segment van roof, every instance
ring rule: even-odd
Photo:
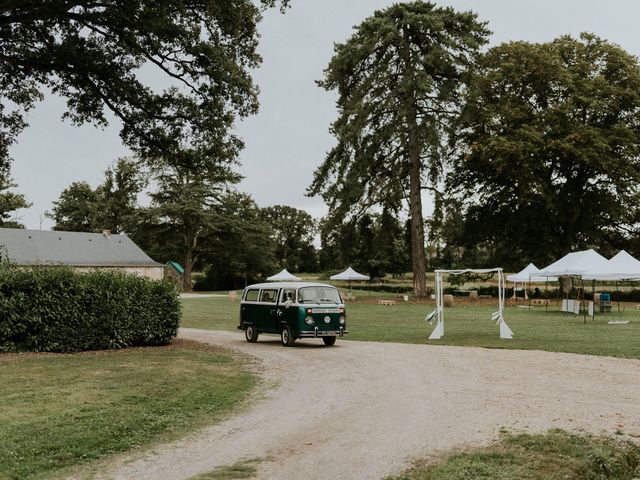
[[[262,289],[269,288],[273,289],[282,288],[292,288],[315,287],[326,287],[337,288],[332,285],[312,282],[269,282],[249,285],[244,289],[252,288],[257,289]]]

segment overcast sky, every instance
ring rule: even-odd
[[[311,181],[313,172],[334,142],[327,129],[336,116],[334,95],[320,89],[315,83],[332,55],[333,43],[343,41],[350,35],[352,27],[379,9],[396,2],[379,0],[292,0],[292,6],[284,16],[274,10],[267,14],[261,26],[262,39],[260,49],[264,62],[254,77],[261,90],[259,114],[238,125],[237,131],[247,145],[241,156],[241,173],[246,177],[239,188],[251,193],[260,206],[285,204],[305,209],[318,218],[327,211],[321,199],[305,197],[304,192]],[[75,127],[61,121],[65,100],[49,96],[28,116],[30,125],[20,136],[11,153],[14,159],[13,176],[19,187],[33,205],[30,209],[20,211],[18,216],[28,228],[50,228],[51,222],[42,216],[64,188],[74,181],[85,180],[95,187],[101,180],[103,171],[117,158],[129,154],[118,137],[119,127],[116,122],[102,131],[91,126]],[[640,16],[640,1],[636,0],[478,0],[437,0],[437,4],[450,5],[461,10],[475,10],[493,32],[491,45],[510,40],[548,41],[560,35],[589,31],[617,43],[633,54],[640,55],[640,30],[636,27]]]

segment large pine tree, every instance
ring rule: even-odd
[[[385,10],[379,11],[355,28],[355,33],[346,42],[335,46],[335,54],[326,70],[321,86],[328,90],[337,90],[339,118],[331,126],[338,141],[316,173],[308,193],[314,195],[321,194],[329,206],[333,217],[341,220],[344,216],[356,215],[376,205],[396,209],[401,205],[408,205],[411,222],[412,257],[415,295],[425,296],[425,254],[422,191],[437,182],[441,172],[443,146],[446,142],[449,123],[458,110],[460,94],[479,49],[486,41],[489,32],[473,12],[458,12],[450,8],[441,8],[430,2],[414,2],[395,5]]]

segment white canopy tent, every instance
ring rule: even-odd
[[[623,280],[640,280],[640,260],[637,259],[624,250],[622,250],[608,261],[609,266],[608,271],[602,270],[585,274],[583,278],[587,280],[599,280],[603,281],[610,280],[614,281]]]
[[[595,295],[595,280],[602,281],[640,280],[640,262],[624,251],[620,252],[609,261],[592,249],[570,253],[540,271],[537,275],[544,276],[556,276],[560,277],[567,276],[578,277],[582,280],[593,281],[592,287]],[[580,299],[575,301],[567,299],[568,311],[579,312]],[[591,316],[595,316],[595,309],[590,301],[588,307]]]
[[[610,264],[608,260],[593,249],[574,252],[568,254],[539,271],[536,276],[546,277],[576,276],[586,278],[586,276],[592,275],[612,273]]]
[[[349,266],[346,270],[340,273],[330,276],[330,280],[345,281],[363,281],[370,280],[369,276],[361,274],[357,272],[350,267]]]
[[[516,299],[517,284],[520,283],[523,285],[524,295],[526,301],[528,298],[527,289],[526,285],[532,283],[541,283],[558,280],[555,276],[550,278],[538,276],[539,269],[532,263],[529,263],[529,265],[519,272],[515,274],[507,275],[507,280],[514,283],[513,294],[513,298]]]
[[[294,281],[301,281],[302,279],[290,273],[285,269],[282,270],[282,271],[276,274],[269,277],[267,277],[267,281],[279,282]]]
[[[427,316],[426,320],[430,322],[435,318],[437,319],[436,325],[429,337],[430,340],[443,338],[444,332],[444,292],[442,279],[444,272],[453,275],[458,275],[468,273],[498,273],[498,310],[491,315],[491,319],[499,325],[500,339],[513,339],[513,333],[504,320],[505,281],[502,268],[495,268],[493,269],[474,269],[452,270],[435,270],[435,286],[436,308],[432,313]]]
[[[505,278],[509,281],[516,283],[543,283],[547,281],[553,281],[558,279],[556,278],[550,278],[538,275],[540,271],[533,263],[531,263],[521,271],[517,273],[509,275]]]

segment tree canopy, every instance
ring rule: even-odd
[[[74,182],[62,191],[58,200],[53,202],[53,206],[50,212],[47,212],[47,216],[55,222],[52,229],[59,231],[86,232],[95,232],[98,228],[96,221],[96,217],[98,205],[96,201],[97,197],[96,193],[88,183],[84,181]]]
[[[191,272],[202,251],[199,244],[202,233],[215,219],[216,209],[231,184],[238,182],[240,177],[222,163],[218,164],[214,159],[201,159],[201,163],[210,163],[199,170],[195,170],[164,158],[155,160],[151,169],[152,177],[157,185],[157,189],[150,193],[153,207],[166,227],[166,233],[172,235],[181,250],[180,254],[184,268],[184,287],[188,292],[191,288]]]
[[[260,209],[249,195],[231,191],[222,197],[216,208],[214,220],[203,233],[200,242],[202,252],[202,263],[206,265],[205,280],[206,289],[217,290],[242,288],[248,284],[273,273],[276,269],[275,248],[271,226],[262,217]]]
[[[313,272],[317,270],[316,253],[313,243],[317,229],[316,223],[312,216],[305,211],[289,206],[278,205],[260,209],[260,215],[270,227],[275,248],[275,259],[279,266],[289,269],[294,272]]]
[[[408,204],[411,222],[412,256],[415,294],[426,294],[425,277],[424,226],[421,197],[423,189],[432,186],[439,180],[450,121],[458,112],[461,93],[479,48],[487,41],[488,31],[473,12],[458,12],[450,8],[440,8],[431,2],[399,3],[376,13],[355,28],[355,33],[345,42],[335,46],[335,53],[325,72],[325,78],[318,84],[328,90],[337,90],[339,97],[337,103],[339,117],[330,127],[338,142],[315,173],[309,194],[322,196],[329,206],[333,217],[339,221],[346,216],[356,216],[376,205],[395,211]]]
[[[53,202],[53,207],[46,215],[55,222],[52,230],[84,232],[98,232],[104,230],[109,230],[114,233],[125,233],[130,234],[136,230],[138,221],[137,214],[138,203],[137,198],[146,184],[146,180],[137,162],[126,158],[121,158],[104,172],[104,181],[94,190],[86,181],[74,182],[62,192],[58,200]]]
[[[287,0],[230,0],[226,1],[162,0],[8,0],[0,3],[0,100],[0,166],[9,162],[9,147],[27,123],[26,113],[48,90],[67,99],[66,117],[75,124],[90,123],[106,125],[108,110],[121,121],[121,138],[133,151],[147,159],[168,156],[188,166],[195,158],[215,156],[234,157],[242,142],[229,131],[234,119],[254,113],[257,108],[257,90],[248,72],[261,62],[256,50],[258,39],[257,25],[265,8],[286,4]]]
[[[23,228],[22,224],[12,218],[13,213],[18,209],[27,208],[31,206],[23,195],[12,190],[17,186],[12,180],[9,175],[8,169],[4,169],[0,168],[0,228]]]
[[[385,210],[380,214],[364,214],[356,220],[351,220],[337,225],[329,220],[325,220],[320,223],[321,248],[319,252],[319,259],[320,267],[325,270],[341,270],[348,266],[353,266],[357,271],[366,272],[371,278],[379,278],[389,273],[395,276],[399,276],[410,270],[410,241],[401,223],[392,212]]]
[[[606,254],[625,245],[640,224],[640,67],[638,59],[617,46],[590,34],[583,34],[578,38],[564,36],[547,43],[510,42],[490,49],[482,59],[480,68],[467,92],[467,102],[460,125],[462,148],[448,183],[465,205],[464,245],[468,248],[482,243],[487,249],[486,261],[498,261],[507,266],[519,267],[525,258],[543,264],[574,249],[596,247]]]

